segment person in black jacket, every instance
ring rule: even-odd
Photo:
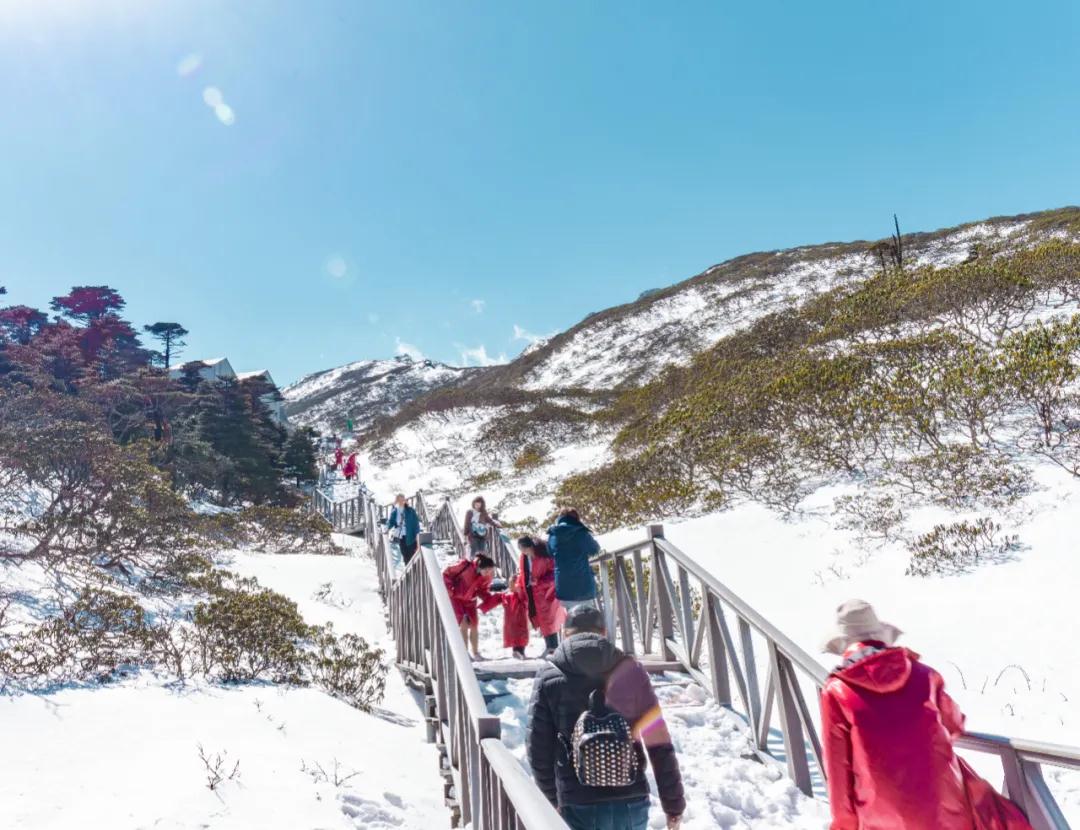
[[[588,787],[579,782],[567,752],[576,721],[588,706],[590,693],[601,688],[608,706],[622,715],[632,727],[634,738],[643,744],[656,780],[659,797],[669,828],[678,828],[685,806],[681,774],[671,738],[647,673],[635,659],[625,654],[606,638],[602,613],[589,605],[573,609],[565,622],[564,640],[537,675],[530,704],[527,732],[527,754],[536,784],[574,830],[644,830],[648,825],[649,789],[642,770],[640,780],[627,787]]]

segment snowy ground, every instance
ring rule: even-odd
[[[63,689],[49,694],[0,697],[0,729],[7,751],[0,753],[0,827],[32,830],[162,828],[167,830],[253,828],[267,829],[436,828],[448,823],[436,750],[425,742],[423,718],[416,699],[395,670],[391,670],[382,709],[366,715],[319,691],[269,686],[168,685],[148,674],[111,686]],[[384,627],[374,564],[367,558],[234,554],[226,565],[294,598],[309,623],[333,622],[338,632],[353,631],[393,652]],[[212,758],[221,752],[226,776],[239,761],[239,775],[209,791],[198,745]],[[339,536],[338,543],[355,547],[356,540]]]
[[[942,673],[950,693],[966,712],[968,730],[1076,746],[1080,743],[1080,666],[1075,659],[1080,623],[1073,610],[1080,578],[1080,561],[1074,549],[1080,489],[1068,475],[1048,466],[1035,470],[1040,489],[1026,500],[1013,528],[1024,544],[1013,561],[984,565],[965,575],[919,578],[904,576],[909,557],[899,544],[869,553],[854,547],[848,534],[835,528],[831,500],[846,490],[824,487],[807,502],[802,518],[785,521],[766,508],[749,504],[730,511],[664,525],[667,538],[705,568],[828,667],[837,659],[820,653],[838,604],[854,596],[872,601],[881,617],[906,631],[901,641]],[[1080,775],[1045,767],[1050,786],[1073,820],[1080,825]],[[645,537],[642,529],[618,531],[601,538],[609,550]],[[980,762],[977,767],[995,783],[1000,783],[1000,766]],[[942,515],[932,511],[916,519],[925,524],[944,520]]]
[[[1002,517],[1006,532],[1019,534],[1022,545],[1012,561],[983,565],[967,575],[927,578],[905,576],[909,555],[899,543],[874,550],[859,549],[849,532],[838,529],[832,501],[853,488],[824,487],[805,502],[801,516],[785,518],[766,508],[751,504],[699,518],[666,521],[666,536],[828,667],[836,660],[819,651],[838,604],[855,596],[873,601],[882,616],[907,631],[902,641],[944,674],[949,690],[967,714],[970,730],[1075,746],[1080,745],[1080,668],[1074,657],[1080,626],[1072,610],[1080,577],[1080,562],[1071,543],[1077,536],[1076,504],[1080,490],[1075,480],[1052,466],[1034,467],[1037,489],[1008,517]],[[1080,775],[1045,767],[1049,785],[1068,813],[1080,825]],[[937,522],[955,520],[942,510],[913,510],[912,530],[922,532]],[[609,549],[644,538],[643,528],[630,528],[601,537]],[[1000,783],[999,767],[991,759],[975,757],[976,767],[994,783]],[[565,447],[567,467],[594,451]],[[540,496],[531,517],[538,520],[550,510],[550,499]],[[501,497],[500,484],[484,489],[490,502]],[[501,640],[484,640],[495,645],[492,656],[502,655]],[[375,475],[397,474],[405,465]],[[515,509],[503,517],[521,518]],[[464,498],[454,505],[463,514]]]
[[[750,758],[750,738],[742,720],[710,701],[704,690],[684,675],[666,674],[653,679],[679,757],[688,805],[683,826],[686,830],[704,830],[717,827],[746,829],[797,828],[823,830],[828,822],[826,804],[803,797],[779,764],[765,765]],[[528,772],[524,744],[528,703],[533,683],[532,679],[488,680],[481,684],[490,711],[502,720],[502,737]],[[503,610],[497,608],[480,619],[481,653],[488,661],[478,665],[479,669],[516,665],[502,645]],[[664,815],[653,792],[650,827],[664,827]],[[527,653],[537,656],[543,649],[543,641],[534,630]],[[454,561],[449,551],[441,551],[445,562]]]

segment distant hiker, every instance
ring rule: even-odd
[[[502,603],[502,598],[489,592],[495,570],[494,561],[482,553],[471,560],[462,560],[451,565],[443,571],[443,577],[460,630],[473,659],[479,660],[478,611],[485,613]]]
[[[466,539],[468,543],[468,556],[473,557],[481,553],[488,553],[491,549],[491,538],[498,532],[499,524],[487,511],[484,497],[478,496],[473,499],[470,509],[466,511],[463,530]]]
[[[559,642],[558,633],[567,615],[555,596],[554,563],[543,541],[524,535],[517,542],[520,554],[518,572],[512,588],[505,596],[504,646],[512,649],[515,658],[522,659],[526,656],[524,650],[528,644],[530,622],[539,630],[545,641],[545,657],[553,653]]]
[[[399,547],[403,563],[406,567],[417,551],[420,528],[419,516],[413,507],[407,503],[405,495],[399,493],[396,497],[394,506],[387,520],[387,526],[391,541],[396,542]]]
[[[344,464],[343,472],[346,481],[353,481],[357,476],[358,470],[357,455],[354,451],[348,457]]]
[[[933,828],[937,830],[1032,830],[1019,809],[985,782],[953,751],[953,739],[963,732],[964,716],[945,690],[943,678],[908,649],[892,646],[902,632],[894,626],[880,621],[870,603],[851,599],[837,608],[837,629],[822,649],[844,658],[831,675],[821,695],[822,737],[833,830],[859,830],[863,828]]]
[[[556,596],[568,613],[579,605],[595,605],[596,585],[589,559],[600,551],[600,547],[588,527],[583,524],[576,509],[568,508],[561,511],[556,523],[548,529],[548,548],[555,561],[554,578]]]
[[[649,788],[645,775],[645,755],[652,768],[661,805],[669,828],[678,828],[686,806],[678,761],[657,698],[645,669],[606,638],[603,616],[597,608],[582,605],[570,613],[565,623],[564,638],[547,665],[537,674],[529,707],[527,734],[527,755],[536,784],[573,830],[643,830],[648,826]]]

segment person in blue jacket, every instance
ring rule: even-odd
[[[568,612],[581,605],[594,604],[597,592],[595,579],[590,564],[590,558],[600,552],[600,547],[590,530],[581,520],[577,511],[570,508],[561,511],[555,524],[548,529],[548,549],[555,561],[554,576],[556,597]]]
[[[394,506],[387,520],[386,526],[391,534],[391,538],[396,540],[400,548],[403,564],[407,565],[418,549],[418,539],[420,531],[420,523],[418,515],[414,508],[408,504],[405,495],[399,493],[396,497]]]

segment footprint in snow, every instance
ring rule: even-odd
[[[353,820],[355,826],[359,828],[371,828],[371,830],[388,830],[388,828],[400,827],[403,823],[403,818],[393,810],[388,808],[386,804],[351,794],[346,794],[341,797],[341,808],[343,813]],[[392,806],[400,806],[402,800],[395,796],[398,804]]]

